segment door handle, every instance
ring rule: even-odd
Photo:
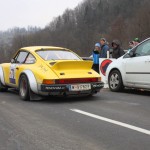
[[[17,70],[19,70],[19,67],[14,68]]]

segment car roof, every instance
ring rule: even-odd
[[[43,50],[41,49],[46,50],[51,50],[49,49],[55,50],[59,49],[60,50],[61,49],[62,50],[66,49],[64,50],[68,50],[71,51],[69,49],[61,47],[51,46],[30,46],[28,47],[23,47],[19,49],[22,50],[27,50],[31,52],[33,52],[37,50]]]

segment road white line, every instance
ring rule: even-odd
[[[141,128],[131,125],[121,122],[107,118],[93,114],[87,112],[77,109],[70,109],[70,110],[81,114],[95,118],[101,120],[111,123],[117,125],[130,129],[140,132],[145,134],[150,135],[150,130],[148,130]]]

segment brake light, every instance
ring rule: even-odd
[[[95,82],[101,81],[101,80],[100,76],[99,78],[81,78],[67,79],[63,79],[55,80],[55,83],[58,84],[64,84],[77,83],[82,83]]]

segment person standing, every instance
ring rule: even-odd
[[[116,58],[116,59],[120,57],[125,54],[124,50],[121,48],[121,44],[119,40],[117,39],[116,39],[112,41],[112,58]]]
[[[109,51],[109,47],[105,38],[101,38],[100,41],[101,48],[100,53],[100,58],[107,58],[107,51]]]
[[[100,51],[100,47],[101,49],[100,43],[96,43],[93,51],[92,52],[93,60],[93,64],[92,69],[94,69],[98,74],[99,72],[99,65]]]
[[[128,53],[134,46],[134,42],[132,41],[129,42],[129,46]]]
[[[129,44],[129,49],[131,49],[135,46],[133,41],[130,41]]]

